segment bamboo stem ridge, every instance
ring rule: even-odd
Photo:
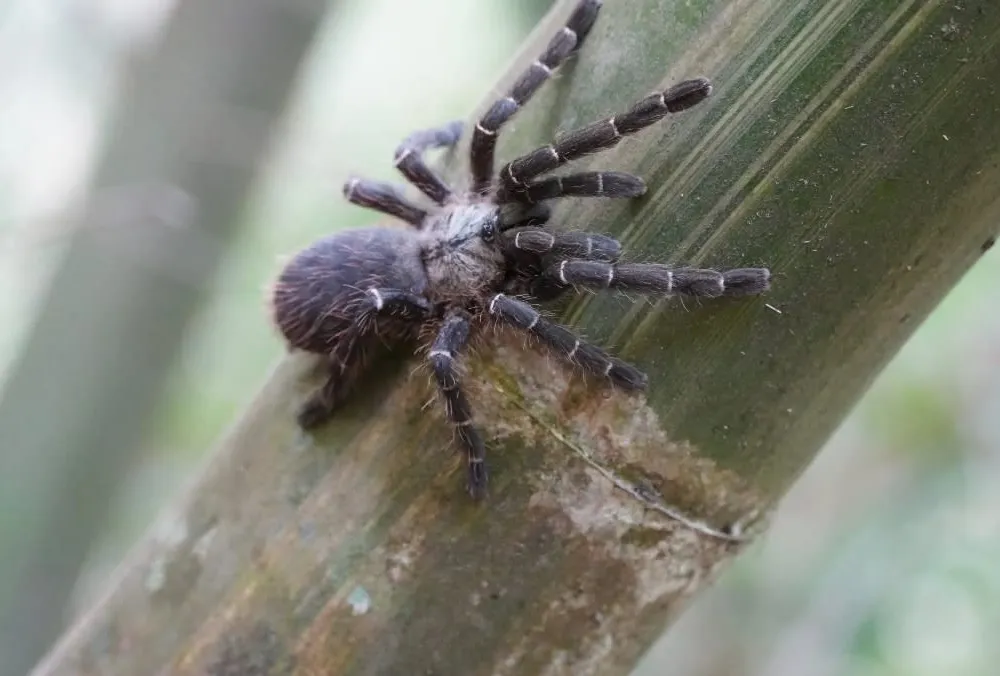
[[[557,308],[561,319],[649,373],[649,392],[643,396],[614,394],[500,333],[469,365],[468,389],[493,460],[491,494],[481,505],[467,499],[456,477],[465,470],[440,415],[421,410],[433,391],[426,373],[392,363],[323,430],[306,436],[295,428],[294,405],[313,389],[308,360],[290,356],[279,365],[194,486],[127,562],[108,596],[68,634],[37,673],[574,674],[625,674],[696,593],[706,587],[741,549],[740,543],[703,532],[753,533],[896,350],[990,244],[1000,217],[1000,132],[992,114],[1000,104],[1000,13],[986,0],[955,7],[935,0],[715,1],[636,0],[606,4],[585,48],[526,106],[496,147],[503,160],[550,141],[554,133],[604,116],[640,95],[694,75],[710,77],[715,91],[709,101],[572,169],[634,171],[646,181],[648,192],[637,200],[565,200],[552,219],[570,229],[605,231],[623,241],[626,258],[722,267],[761,265],[776,271],[771,293],[759,299],[721,299],[686,309],[676,302],[630,303],[608,295],[586,296]],[[504,91],[566,20],[572,2],[553,9],[494,91]]]

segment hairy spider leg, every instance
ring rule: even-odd
[[[346,199],[351,203],[378,211],[396,217],[419,228],[428,213],[411,202],[400,193],[396,186],[391,184],[352,176],[344,183],[343,192]]]
[[[519,227],[535,227],[543,225],[549,221],[551,214],[551,210],[546,204],[539,204],[529,205],[521,203],[511,203],[506,205],[501,205],[501,215],[498,230],[503,231]]]
[[[406,138],[395,151],[395,164],[405,177],[440,205],[451,196],[451,190],[428,166],[420,154],[425,150],[436,147],[451,147],[459,140],[463,124],[460,120],[443,126],[417,131]],[[343,194],[349,202],[399,218],[417,227],[421,226],[428,212],[408,200],[394,184],[353,176],[344,183]]]
[[[613,238],[601,234],[573,231],[561,232],[541,228],[528,227],[504,233],[503,240],[506,256],[516,259],[519,251],[540,256],[554,255],[566,258],[580,258],[588,260],[615,261],[621,254],[621,244]]]
[[[534,204],[540,201],[564,197],[586,197],[631,198],[639,196],[646,192],[645,182],[638,176],[622,172],[584,172],[553,177],[535,182],[530,182],[523,186],[513,190],[503,183],[498,190],[497,200],[500,204],[515,202]]]
[[[454,146],[460,137],[463,126],[463,121],[454,121],[442,126],[417,131],[404,139],[395,152],[394,163],[397,169],[416,187],[438,204],[443,204],[452,197],[452,192],[448,185],[429,166],[421,154],[426,150],[432,148]]]
[[[550,262],[568,258],[581,258],[589,260],[616,261],[621,253],[621,244],[616,240],[603,234],[569,231],[565,232],[536,227],[526,227],[506,232],[502,235],[503,250],[508,268],[507,281],[501,291],[514,296],[526,293],[538,302],[550,301],[564,294],[570,288],[542,274]]]
[[[340,340],[331,353],[325,356],[327,378],[324,384],[303,403],[298,411],[297,420],[300,427],[305,430],[316,428],[328,420],[333,414],[348,398],[368,362],[360,334],[353,334]]]
[[[662,294],[675,294],[702,297],[741,296],[761,294],[770,287],[770,271],[765,268],[743,268],[721,271],[685,267],[681,268],[658,264],[622,263],[617,264],[591,260],[567,259],[549,266],[545,271],[545,276],[562,284],[597,289],[614,289],[628,292]]]
[[[401,316],[413,319],[424,319],[432,309],[429,301],[421,296],[400,290],[371,288],[366,290],[357,308],[357,318],[349,335],[341,336],[334,346],[330,354],[326,355],[327,363],[327,381],[302,406],[298,415],[299,425],[304,429],[312,429],[325,422],[345,401],[365,368],[366,360],[363,337],[367,332],[369,321],[379,314]]]
[[[494,296],[489,300],[488,309],[490,314],[509,325],[533,335],[562,356],[591,374],[608,378],[616,385],[627,390],[641,390],[647,387],[647,376],[629,363],[612,356],[600,348],[584,341],[568,329],[545,319],[529,304],[501,293]]]
[[[682,82],[664,91],[651,94],[639,101],[627,112],[615,115],[567,133],[552,144],[548,144],[510,162],[501,169],[500,178],[506,191],[512,193],[532,190],[530,179],[583,156],[613,147],[625,137],[635,133],[662,119],[668,114],[685,110],[703,101],[710,95],[712,88],[710,82],[703,77]]]
[[[485,496],[488,474],[485,462],[485,447],[480,434],[474,425],[470,405],[460,386],[456,361],[458,354],[467,345],[470,329],[470,317],[465,311],[455,309],[448,313],[428,353],[428,359],[432,367],[437,384],[445,403],[447,419],[454,427],[466,453],[467,463],[467,490],[473,498],[480,499]]]
[[[481,195],[489,191],[493,177],[495,147],[500,129],[533,95],[574,50],[578,49],[593,26],[602,4],[601,0],[581,0],[574,9],[566,23],[552,38],[542,54],[523,72],[505,97],[496,100],[478,122],[474,131],[470,145],[470,163],[472,178],[472,191]]]

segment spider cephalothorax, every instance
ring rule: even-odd
[[[274,318],[290,347],[324,355],[329,369],[326,384],[302,407],[298,422],[307,429],[324,422],[347,397],[364,368],[366,353],[378,344],[397,344],[416,339],[429,327],[435,336],[427,354],[450,420],[468,457],[468,490],[480,498],[487,483],[483,444],[459,381],[456,362],[473,333],[492,320],[524,332],[577,366],[628,391],[646,388],[644,373],[542,317],[528,301],[550,299],[572,288],[611,289],[658,295],[678,294],[709,297],[758,294],[769,288],[769,270],[756,267],[723,271],[618,262],[621,247],[615,239],[599,234],[560,231],[543,227],[549,218],[543,201],[565,197],[631,198],[646,191],[640,177],[616,172],[588,172],[536,179],[568,162],[610,147],[668,115],[698,104],[711,94],[711,84],[704,78],[692,79],[643,98],[626,111],[568,133],[558,140],[512,161],[494,175],[494,151],[499,130],[582,42],[598,16],[601,0],[582,0],[539,58],[524,72],[506,96],[496,101],[475,125],[470,146],[471,188],[457,195],[422,159],[424,149],[453,146],[462,132],[461,122],[415,133],[403,142],[395,155],[395,166],[435,204],[427,208],[415,204],[390,185],[353,177],[343,188],[347,200],[405,220],[412,228],[380,227],[343,231],[324,238],[294,256],[279,276],[273,295]]]

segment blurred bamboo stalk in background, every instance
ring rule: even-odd
[[[559,308],[562,318],[650,373],[649,396],[635,398],[608,391],[502,336],[471,361],[467,381],[493,469],[491,497],[472,505],[460,488],[464,465],[436,408],[421,408],[434,395],[423,371],[391,364],[315,438],[295,429],[294,408],[314,386],[307,358],[289,357],[281,363],[188,494],[175,504],[126,563],[108,594],[60,643],[37,673],[626,674],[696,592],[705,588],[742,548],[701,534],[663,514],[664,503],[718,527],[763,529],[764,518],[903,342],[992,242],[1000,220],[1000,89],[1000,9],[986,0],[953,5],[935,0],[721,0],[691,4],[667,0],[609,1],[579,57],[519,115],[500,145],[503,158],[548,141],[553,134],[623,109],[649,91],[695,75],[708,75],[717,88],[710,101],[574,169],[603,168],[637,172],[650,184],[647,195],[631,203],[576,200],[555,210],[557,223],[615,233],[634,257],[706,265],[768,265],[777,273],[773,291],[762,299],[711,302],[687,312],[679,303],[631,304],[611,297],[584,296]],[[550,12],[489,98],[504,90],[561,25],[574,3],[566,1]],[[449,162],[453,176],[463,168],[464,144]]]
[[[0,675],[24,676],[62,631],[74,583],[118,489],[132,467],[144,429],[190,319],[197,310],[234,233],[293,86],[301,62],[327,9],[326,3],[221,0],[181,1],[174,7],[164,31],[149,53],[135,54],[128,66],[85,211],[73,231],[26,346],[14,364],[0,403],[3,450],[0,467]]]

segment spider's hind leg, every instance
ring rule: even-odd
[[[370,288],[366,290],[356,308],[356,319],[350,331],[341,337],[327,356],[327,380],[301,407],[298,414],[298,423],[302,429],[311,430],[325,423],[347,399],[365,369],[367,362],[366,347],[370,347],[365,339],[370,327],[369,322],[376,315],[387,315],[406,320],[417,321],[424,319],[431,310],[430,302],[422,297],[402,290]]]
[[[421,154],[428,149],[454,146],[460,137],[463,125],[462,121],[454,121],[443,126],[417,131],[410,135],[400,144],[395,153],[394,160],[395,165],[403,175],[426,195],[439,204],[444,204],[452,195],[451,189],[428,165]]]

